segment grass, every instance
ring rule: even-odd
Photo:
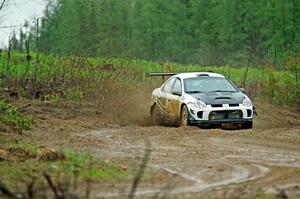
[[[113,179],[127,178],[131,176],[133,174],[129,171],[125,170],[119,166],[113,164],[109,164],[99,160],[93,158],[93,156],[88,153],[84,154],[79,154],[71,152],[67,152],[66,157],[67,161],[65,165],[65,169],[74,173],[76,171],[79,169],[79,176],[84,179],[87,178],[102,179],[106,180]]]
[[[89,179],[98,180],[104,180],[121,179],[128,178],[132,176],[132,172],[123,169],[119,166],[105,163],[101,161],[90,158],[86,159],[87,156],[80,154],[73,154],[83,162],[75,162],[67,157],[66,160],[60,161],[41,161],[34,159],[29,159],[23,162],[13,161],[4,161],[0,162],[1,171],[3,171],[1,178],[2,181],[8,184],[14,183],[18,180],[24,181],[28,180],[28,176],[42,176],[42,173],[45,171],[54,176],[62,175],[63,174],[70,177],[68,178],[73,178],[74,173],[77,173],[81,180]]]
[[[79,187],[88,182],[94,183],[101,182],[114,182],[122,180],[127,181],[131,180],[135,174],[134,170],[128,169],[112,163],[107,163],[101,160],[94,158],[90,153],[77,153],[69,151],[62,152],[58,151],[54,152],[63,154],[57,159],[53,160],[41,159],[40,156],[44,147],[41,147],[35,143],[30,139],[25,139],[22,135],[8,134],[0,134],[0,152],[6,151],[8,155],[4,158],[0,156],[0,172],[1,170],[0,182],[16,193],[23,193],[30,182],[34,178],[36,178],[35,188],[39,191],[39,187],[48,186],[43,173],[47,173],[52,179],[54,183],[58,186],[62,185],[75,186]]]
[[[89,154],[82,154],[70,152],[65,152],[65,159],[52,161],[39,160],[39,159],[33,157],[29,157],[24,161],[20,161],[14,158],[4,161],[0,161],[0,167],[1,173],[0,181],[9,187],[19,186],[23,186],[27,184],[33,176],[37,177],[38,182],[43,182],[43,173],[46,172],[60,183],[67,181],[72,182],[76,180],[79,183],[88,180],[95,182],[100,181],[115,180],[130,179],[133,175],[133,171],[123,169],[123,168],[117,165],[105,163],[105,162],[98,160]],[[35,153],[37,149],[36,145],[28,144],[19,144],[15,145],[7,145],[13,147],[19,147],[25,150]]]
[[[296,135],[296,138],[299,142],[300,140],[300,133],[299,131]]]
[[[271,197],[264,194],[262,194],[258,197],[256,198],[259,199],[273,199],[275,197]]]
[[[22,130],[30,130],[31,128],[31,120],[29,117],[25,116],[21,116],[21,115],[17,113],[17,111],[16,107],[13,106],[7,103],[6,103],[0,99],[0,121],[1,121],[14,127],[18,128]]]
[[[16,140],[7,142],[4,144],[4,148],[8,148],[9,149],[14,148],[28,150],[34,153],[36,153],[39,147],[37,144],[33,143],[27,143],[22,141]]]
[[[298,81],[296,84],[296,74],[287,70],[276,70],[271,68],[261,67],[242,67],[220,66],[219,67],[211,66],[183,65],[175,63],[167,63],[160,64],[155,62],[136,59],[115,58],[95,57],[76,57],[72,56],[66,57],[61,57],[53,55],[40,55],[40,63],[37,64],[33,61],[27,66],[26,55],[21,53],[13,52],[9,64],[4,52],[0,57],[0,63],[6,63],[0,68],[0,73],[3,77],[10,78],[2,80],[2,87],[8,87],[26,95],[30,93],[30,89],[52,89],[52,92],[44,94],[51,100],[61,100],[57,96],[55,90],[63,90],[63,98],[67,98],[73,100],[80,100],[87,96],[92,95],[96,92],[113,92],[117,90],[134,90],[137,86],[144,85],[157,85],[157,78],[147,78],[146,73],[150,72],[167,71],[213,71],[224,75],[240,86],[245,86],[252,96],[258,96],[262,99],[275,104],[292,104],[299,103],[298,95],[300,91],[300,86]],[[32,54],[34,60],[35,54]],[[244,77],[247,72],[247,78]]]
[[[31,141],[22,141],[15,139],[9,139],[7,138],[1,141],[1,148],[9,152],[10,156],[8,160],[0,162],[0,164],[3,168],[4,173],[10,175],[8,179],[13,179],[26,176],[28,173],[32,172],[32,169],[36,169],[34,173],[39,173],[42,171],[49,171],[52,173],[59,173],[66,172],[71,175],[73,173],[77,171],[80,177],[84,178],[107,179],[112,179],[122,177],[129,177],[131,173],[116,165],[112,164],[108,164],[102,161],[95,159],[91,154],[87,153],[82,154],[69,151],[63,153],[64,158],[60,160],[52,161],[47,161],[39,160],[38,155],[40,147],[36,144]],[[24,162],[20,162],[17,156],[20,151],[28,152],[23,155],[22,159],[26,158]],[[19,174],[21,175],[14,175]]]
[[[29,184],[35,179],[35,183],[33,189],[35,196],[32,198],[51,198],[51,194],[42,197],[45,189],[48,194],[52,192],[49,183],[46,179],[46,175],[51,177],[53,183],[61,193],[65,195],[72,194],[84,194],[88,191],[94,190],[93,187],[122,182],[130,183],[130,182],[136,174],[136,169],[129,169],[112,163],[108,163],[95,158],[89,153],[77,153],[70,151],[64,151],[61,159],[51,160],[40,159],[41,149],[46,149],[38,145],[29,138],[24,139],[24,136],[12,134],[0,134],[0,169],[1,173],[0,178],[0,185],[6,187],[15,194],[27,194]],[[5,150],[8,154],[5,159],[1,154]],[[151,177],[147,172],[145,178]]]

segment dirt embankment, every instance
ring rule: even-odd
[[[300,198],[300,120],[299,111],[285,106],[276,106],[263,103],[255,103],[258,111],[258,116],[254,122],[254,128],[250,130],[236,130],[232,131],[217,129],[204,130],[197,127],[180,128],[157,126],[150,126],[148,122],[149,101],[152,88],[141,88],[130,93],[124,93],[120,92],[95,98],[89,101],[75,102],[58,102],[20,101],[19,104],[32,103],[31,107],[26,109],[27,113],[33,115],[33,129],[30,135],[37,143],[56,148],[68,148],[78,151],[89,151],[98,157],[107,161],[114,162],[129,167],[137,167],[141,160],[145,146],[145,141],[151,143],[151,156],[147,169],[167,175],[158,175],[151,181],[142,185],[136,193],[141,197],[152,197],[156,195],[167,195],[171,198],[177,197],[182,198],[259,198],[262,194],[281,195],[291,198]],[[126,190],[130,188],[130,183],[113,186],[96,186],[92,197],[118,197],[120,189]]]

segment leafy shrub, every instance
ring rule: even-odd
[[[66,98],[71,100],[78,101],[82,99],[84,95],[82,91],[70,90],[72,91],[67,92],[65,96]]]
[[[30,130],[31,128],[31,119],[28,117],[19,115],[15,107],[9,104],[4,102],[5,101],[0,100],[0,120],[4,122],[12,125],[23,130]]]

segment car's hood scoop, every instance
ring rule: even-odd
[[[241,104],[244,98],[245,98],[243,93],[238,92],[234,93],[228,92],[211,92],[209,93],[205,93],[189,94],[192,96],[197,99],[202,101],[208,105],[215,104]]]
[[[229,99],[233,99],[230,97],[215,97],[216,100]]]

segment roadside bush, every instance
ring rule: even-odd
[[[0,100],[0,120],[8,124],[18,128],[22,130],[30,130],[31,128],[31,120],[30,118],[26,116],[22,116],[18,114],[16,108],[13,106],[9,104],[4,102],[5,101]]]

